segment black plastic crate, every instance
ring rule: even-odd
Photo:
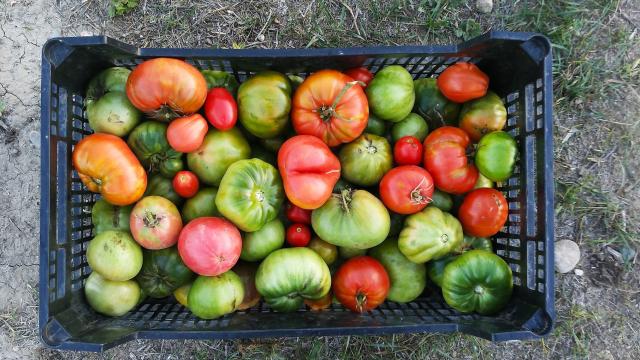
[[[53,38],[43,46],[41,104],[41,118],[40,301],[39,325],[42,341],[48,346],[63,349],[99,351],[136,338],[169,339],[245,338],[287,336],[377,334],[419,332],[462,332],[497,341],[538,338],[551,332],[555,317],[554,305],[553,228],[554,206],[552,128],[552,63],[550,42],[542,35],[530,33],[492,32],[456,46],[407,46],[329,49],[258,49],[236,50],[208,49],[140,49],[106,37]],[[200,320],[172,300],[148,300],[121,318],[104,317],[94,312],[84,300],[83,283],[90,272],[85,253],[92,230],[90,208],[99,196],[85,189],[71,165],[71,154],[74,144],[91,132],[84,113],[83,96],[89,79],[103,69],[114,65],[132,67],[146,59],[163,56],[181,58],[201,69],[218,69],[233,73],[240,82],[257,71],[271,69],[304,76],[322,68],[344,69],[364,65],[374,72],[387,65],[396,64],[404,66],[415,78],[436,76],[449,65],[458,61],[473,61],[490,76],[492,89],[504,99],[508,113],[507,130],[517,139],[520,155],[514,175],[501,187],[509,203],[509,221],[495,239],[496,252],[507,261],[513,271],[514,295],[507,308],[494,317],[458,313],[446,305],[438,292],[428,291],[416,301],[406,304],[388,302],[368,313],[359,316],[333,304],[329,311],[313,312],[303,309],[288,314],[276,313],[265,304],[213,320]]]

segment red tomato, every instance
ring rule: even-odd
[[[360,67],[356,68],[352,68],[345,71],[343,73],[356,80],[364,83],[365,85],[364,87],[370,83],[373,78],[373,75],[367,68],[363,67]]]
[[[223,131],[228,130],[234,127],[237,121],[238,111],[236,102],[233,96],[226,88],[219,87],[217,88],[212,88],[208,93],[204,107],[205,114],[210,123],[217,129]]]
[[[231,269],[237,262],[241,253],[242,243],[240,232],[231,222],[219,217],[201,217],[190,221],[183,229],[179,236],[178,243],[178,251],[183,261],[188,268],[200,275],[207,276],[215,276],[223,273]]]
[[[134,206],[130,215],[130,229],[133,237],[141,246],[147,249],[155,250],[167,248],[176,244],[183,225],[180,213],[174,204],[166,198],[159,196],[146,196]]]
[[[187,115],[197,112],[204,104],[207,94],[207,84],[205,79],[198,69],[182,60],[170,58],[155,58],[144,62],[135,67],[127,79],[126,88],[127,97],[135,107],[159,120],[168,121],[182,115]]]
[[[428,171],[420,167],[413,165],[407,165],[394,168],[385,174],[382,179],[379,186],[381,199],[387,208],[399,214],[411,214],[416,213],[424,209],[431,200],[434,190],[433,179]]]
[[[339,178],[341,169],[339,160],[331,151],[326,144],[316,137],[308,135],[298,135],[289,139],[282,144],[278,153],[278,166],[282,179],[286,195],[290,202],[303,209],[316,209],[323,205],[331,196],[333,189]]]
[[[348,76],[335,70],[321,70],[307,77],[296,91],[293,98],[291,114],[292,124],[297,134],[312,135],[317,137],[330,146],[336,146],[342,143],[350,142],[358,137],[366,129],[369,113],[368,102],[364,90]]]
[[[291,246],[298,247],[304,247],[308,245],[311,239],[311,233],[310,229],[308,225],[298,223],[290,225],[287,229],[286,235],[286,239],[287,243]]]
[[[424,142],[424,166],[433,177],[435,185],[437,188],[445,192],[455,194],[463,194],[473,189],[478,177],[478,170],[474,165],[469,163],[466,154],[466,150],[470,143],[470,139],[466,132],[458,128],[449,126],[445,126],[435,130],[428,135]]]
[[[360,313],[371,310],[383,303],[388,293],[390,285],[390,281],[387,273],[383,265],[373,258],[368,256],[358,256],[348,260],[338,269],[333,278],[332,285],[332,289],[336,297],[341,304],[352,311]]]
[[[419,139],[415,137],[411,136],[406,136],[401,138],[395,143],[394,148],[394,159],[397,165],[420,165],[422,161],[423,155],[423,146]]]
[[[184,198],[190,198],[194,196],[198,191],[199,187],[199,181],[197,177],[193,172],[185,170],[180,171],[174,176],[172,184],[175,191],[178,195]]]
[[[311,224],[311,211],[309,210],[303,209],[291,203],[288,203],[286,209],[286,215],[287,219],[294,223]]]
[[[192,115],[175,119],[168,125],[166,137],[169,144],[175,151],[186,153],[192,152],[198,149],[201,145],[208,130],[208,125],[205,119],[198,113]]]
[[[441,73],[437,79],[437,85],[440,91],[445,97],[454,102],[461,103],[484,96],[487,92],[490,78],[475,65],[471,63],[459,62],[450,66]]]
[[[465,234],[478,237],[489,237],[494,235],[500,231],[506,222],[508,215],[508,204],[505,198],[501,192],[495,189],[489,188],[479,188],[466,195],[458,211],[458,217],[462,225]]]

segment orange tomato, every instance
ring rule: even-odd
[[[304,299],[304,304],[308,306],[309,307],[311,311],[321,311],[326,309],[330,307],[333,301],[333,294],[329,291],[326,295],[318,299],[313,300],[309,299]]]
[[[114,135],[102,133],[97,133],[85,137],[75,145],[72,155],[73,166],[77,171],[82,182],[90,191],[101,193],[104,199],[111,204],[122,206],[131,204],[139,200],[145,192],[147,181],[147,176],[141,164],[124,140]]]
[[[475,65],[471,63],[459,62],[450,66],[439,75],[437,79],[437,85],[441,93],[448,99],[457,103],[463,103],[467,101],[482,97],[487,93],[490,78]]]
[[[179,152],[188,153],[195,151],[202,145],[205,136],[208,130],[208,125],[206,120],[198,113],[192,115],[175,119],[168,125],[166,137],[169,144],[173,149]]]

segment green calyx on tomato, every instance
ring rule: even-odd
[[[498,182],[507,180],[512,175],[518,153],[516,141],[510,134],[502,131],[495,131],[482,137],[479,142],[475,157],[475,162],[480,173],[490,180]]]
[[[512,277],[512,271],[506,262],[498,256],[490,252],[482,250],[471,250],[459,256],[445,267],[442,282],[442,293],[447,304],[453,308],[463,313],[476,312],[483,315],[491,315],[503,309],[510,299],[513,290]]]
[[[354,141],[343,146],[339,154],[342,172],[342,176],[351,183],[363,186],[372,186],[378,184],[386,172],[392,168],[393,163],[391,147],[385,138],[371,134],[363,134]]]
[[[401,138],[407,136],[412,136],[416,138],[421,142],[423,142],[429,131],[429,127],[423,117],[415,113],[410,113],[409,115],[399,122],[395,123],[392,128],[392,133],[393,141],[396,142]]]
[[[386,132],[386,123],[381,119],[374,115],[375,114],[370,113],[369,116],[368,120],[367,125],[364,131],[366,133],[372,134],[380,136],[384,136]]]
[[[147,296],[154,298],[162,298],[170,295],[178,288],[192,281],[194,274],[182,261],[177,249],[174,245],[173,247],[157,250],[143,250],[143,267],[135,278]]]
[[[366,89],[366,93],[371,111],[381,119],[393,122],[398,122],[405,118],[410,113],[414,106],[415,98],[413,79],[411,75],[404,67],[397,65],[390,65],[377,72],[377,73]]]
[[[200,217],[204,217],[221,216],[215,204],[215,200],[217,193],[217,189],[212,187],[210,188],[202,188],[192,197],[186,200],[182,209],[182,219],[185,224],[194,219]]]
[[[257,231],[244,233],[241,253],[240,258],[245,261],[259,261],[263,259],[272,252],[282,247],[285,241],[285,228],[282,222],[277,218],[276,218],[268,222]]]
[[[172,149],[167,140],[166,134],[168,125],[157,121],[146,121],[137,126],[129,135],[127,142],[129,146],[138,158],[144,167],[151,173],[158,172],[163,176],[169,178],[173,178],[178,171],[182,170],[184,166],[181,153]]]
[[[92,223],[94,227],[94,236],[109,230],[124,231],[129,231],[129,218],[133,205],[123,206],[118,206],[110,204],[103,199],[99,199],[93,206],[91,211]]]
[[[482,136],[491,132],[502,130],[506,124],[507,116],[507,111],[502,101],[498,95],[493,92],[489,91],[485,96],[465,103],[460,113],[459,127],[468,133],[472,141],[476,142],[480,140]]]
[[[266,71],[257,74],[241,84],[238,90],[237,98],[239,119],[244,128],[254,135],[260,138],[270,138],[279,135],[285,128],[289,119],[289,113],[291,109],[291,85],[289,79],[283,74],[273,71]]]
[[[398,241],[394,238],[389,238],[379,245],[368,251],[369,255],[377,260],[383,265],[389,276],[391,285],[387,296],[387,300],[403,303],[409,302],[415,300],[423,291],[426,285],[426,268],[424,264],[416,264],[405,257],[398,248]]]
[[[237,94],[238,87],[239,85],[235,77],[231,74],[225,71],[213,70],[202,70],[201,72],[205,79],[207,84],[208,89],[220,87],[224,88],[227,90],[235,97]]]
[[[284,191],[281,179],[277,169],[273,166],[259,159],[251,159],[249,160],[240,160],[232,164],[227,170],[222,179],[215,202],[217,207],[221,214],[241,229],[248,232],[257,231],[270,221],[276,218],[284,200]]]
[[[174,189],[172,184],[172,180],[164,177],[160,174],[156,174],[149,177],[148,183],[143,197],[152,196],[160,196],[165,198],[172,202],[174,205],[179,206],[183,203],[184,199],[177,194]]]
[[[399,235],[398,244],[400,251],[410,260],[416,263],[423,263],[434,259],[438,259],[448,254],[459,246],[463,239],[463,232],[461,224],[454,216],[435,207],[428,207],[420,212],[407,217],[405,221],[405,226]]]
[[[458,122],[458,115],[460,111],[460,105],[447,99],[440,91],[437,86],[437,80],[433,78],[423,78],[414,80],[414,85],[416,100],[415,99],[414,111],[425,118],[431,130],[444,126],[457,126]]]

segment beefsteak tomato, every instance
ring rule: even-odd
[[[342,170],[342,175],[345,179],[354,184],[364,186],[372,186],[378,184],[380,180],[386,172],[390,170],[393,164],[391,147],[388,141],[383,137],[371,134],[363,134],[354,141],[342,147],[339,153],[339,157]]]
[[[507,117],[507,111],[502,101],[498,95],[489,90],[485,96],[468,102],[463,105],[460,114],[459,127],[469,134],[472,141],[476,142],[480,140],[484,135],[494,131],[498,131],[503,129],[506,123]]]
[[[508,204],[504,196],[500,191],[489,188],[479,188],[466,195],[458,211],[458,216],[466,234],[478,237],[489,237],[495,235],[504,225],[508,217]]]
[[[383,303],[389,291],[390,285],[389,277],[383,265],[374,258],[367,256],[360,256],[347,260],[338,270],[334,276],[332,290],[339,302],[344,306],[354,312],[361,313],[371,310]]]
[[[414,105],[415,97],[413,79],[410,73],[404,67],[397,65],[390,65],[377,72],[372,82],[365,88],[371,111],[381,119],[393,122],[398,122],[405,118],[411,111]]]
[[[410,260],[416,263],[423,263],[434,259],[438,259],[445,256],[458,247],[463,242],[463,230],[461,224],[454,216],[435,207],[429,206],[420,212],[409,216],[405,219],[405,225],[398,238],[398,245],[401,252]]]
[[[174,290],[182,286],[191,282],[194,276],[193,272],[185,266],[180,256],[176,247],[165,248],[167,249],[155,250],[143,250],[143,264],[142,268],[135,279],[138,283],[146,295],[153,298],[163,298],[172,294]]]
[[[131,149],[149,172],[159,172],[163,177],[172,178],[178,171],[182,170],[184,166],[181,153],[173,149],[167,140],[167,124],[155,121],[146,121],[137,126],[129,135],[127,142]]]
[[[290,97],[292,91],[289,79],[283,74],[273,71],[265,71],[255,75],[241,84],[238,90],[237,100],[239,120],[244,128],[256,137],[265,139],[274,137],[283,132],[289,120],[289,115],[291,108],[291,101]]]
[[[414,85],[416,98],[414,107],[414,111],[423,117],[427,122],[431,130],[444,126],[457,126],[458,122],[458,117],[461,105],[447,99],[440,91],[437,86],[437,80],[433,78],[422,78],[414,80]]]
[[[430,201],[434,190],[433,180],[428,171],[420,167],[413,165],[407,165],[394,168],[385,175],[380,183],[380,197],[383,202],[390,210],[399,214],[412,214],[420,211],[425,208]]]

